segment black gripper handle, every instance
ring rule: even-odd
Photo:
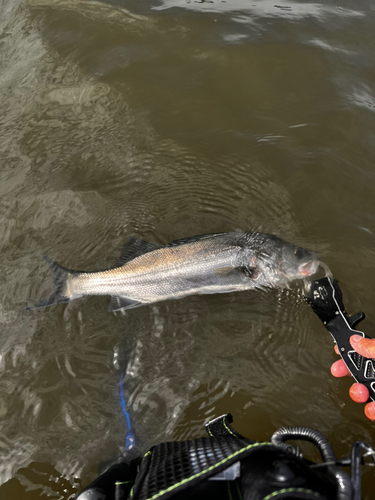
[[[318,280],[311,281],[308,292],[306,296],[306,300],[321,320],[333,338],[338,348],[341,357],[356,381],[366,386],[369,391],[370,399],[375,400],[375,360],[370,358],[361,357],[352,347],[349,340],[352,335],[359,335],[366,338],[370,338],[362,332],[354,329],[357,324],[364,319],[365,315],[361,312],[349,317],[346,314],[342,299],[342,294],[337,281],[330,277],[326,277]]]

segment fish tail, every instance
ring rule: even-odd
[[[46,261],[49,266],[52,273],[53,283],[53,291],[51,295],[45,299],[37,303],[33,306],[26,308],[26,310],[31,310],[45,307],[53,305],[59,303],[66,303],[70,301],[73,297],[69,297],[64,294],[65,286],[68,276],[72,271],[62,266],[55,262],[46,255],[42,255],[42,258]]]

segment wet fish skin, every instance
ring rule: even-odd
[[[266,287],[280,287],[295,279],[303,278],[316,272],[319,262],[314,252],[291,244],[273,235],[266,233],[233,232],[204,235],[177,240],[165,246],[133,238],[125,245],[119,261],[114,268],[92,272],[82,272],[70,270],[61,266],[47,257],[44,257],[51,269],[53,277],[54,291],[48,298],[34,305],[31,309],[43,307],[62,302],[67,302],[86,295],[112,295],[109,310],[128,309],[169,299],[175,299],[197,294],[224,293]]]

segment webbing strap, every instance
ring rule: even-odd
[[[207,434],[211,437],[230,436],[239,438],[246,439],[233,428],[230,424],[233,422],[233,418],[231,414],[227,413],[208,422],[205,426]],[[256,441],[250,440],[246,440],[252,443]]]
[[[322,500],[326,497],[323,497],[316,492],[309,489],[299,488],[286,488],[274,492],[266,496],[263,500],[280,500],[283,498],[292,498],[294,497],[299,499],[310,500],[315,500],[320,499]]]

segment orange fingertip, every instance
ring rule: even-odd
[[[375,358],[375,339],[365,338],[359,335],[354,335],[350,337],[350,343],[353,348],[362,356],[370,358]]]
[[[339,360],[332,364],[331,369],[331,373],[333,376],[338,378],[347,376],[351,376],[351,374],[342,359]]]
[[[334,348],[334,350],[336,354],[340,355],[339,350],[337,345],[335,343]]]
[[[358,343],[357,346],[359,347],[357,347],[361,355],[370,358],[375,358],[375,339],[373,339],[361,338]]]
[[[351,344],[354,349],[358,343],[363,337],[360,335],[352,335],[350,338],[350,344]]]
[[[368,401],[369,397],[369,391],[365,385],[358,383],[354,383],[349,390],[349,394],[352,400],[356,402],[357,403],[364,403]]]
[[[366,417],[372,421],[375,421],[375,402],[371,402],[366,405],[364,410]]]

